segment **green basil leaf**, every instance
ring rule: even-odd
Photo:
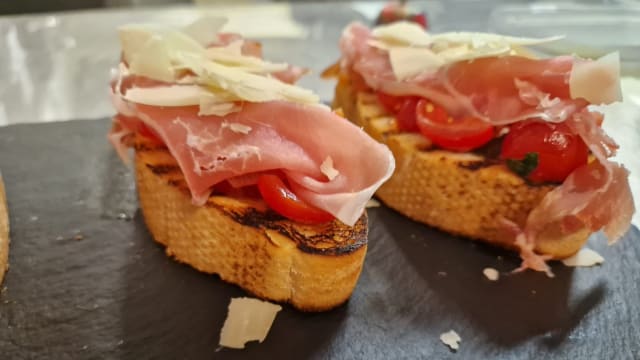
[[[525,178],[538,167],[538,153],[530,152],[525,155],[523,159],[519,160],[509,159],[506,160],[506,164],[510,170],[522,177]]]

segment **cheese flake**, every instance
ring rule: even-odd
[[[570,93],[572,99],[583,98],[591,103],[596,105],[607,104],[622,100],[620,80],[620,59],[618,51],[606,55],[593,62],[586,62],[576,61],[571,70],[569,81]]]
[[[244,135],[249,134],[252,129],[250,126],[238,123],[233,122],[231,123],[224,122],[222,127],[224,128],[228,128],[232,131],[237,133],[246,134]]]
[[[218,32],[223,28],[227,21],[226,17],[212,16],[203,16],[192,23],[184,27],[182,31],[202,45],[204,46],[208,45]]]
[[[500,275],[498,271],[497,270],[493,268],[488,267],[484,269],[483,268],[483,273],[486,278],[491,281],[496,281],[498,280]]]
[[[162,95],[151,100],[149,91],[136,90],[128,97],[131,102],[134,98],[148,105],[167,106],[200,105],[200,114],[222,116],[240,109],[232,102],[239,101],[259,102],[278,101],[287,101],[305,104],[319,104],[319,97],[311,91],[278,80],[271,74],[287,70],[290,66],[285,63],[271,63],[258,57],[242,55],[243,40],[234,41],[225,46],[205,48],[206,44],[212,40],[225,21],[217,18],[208,23],[201,20],[181,31],[166,27],[150,25],[127,25],[118,29],[123,55],[130,73],[169,83],[188,84],[201,87],[202,92],[212,92],[212,96],[196,96],[197,91],[190,88],[176,88],[157,90],[155,94]],[[176,90],[187,90],[187,94],[177,94]],[[168,93],[174,93],[176,97],[167,97]],[[186,71],[189,75],[184,77]]]
[[[445,63],[443,59],[427,48],[399,47],[392,47],[389,51],[389,57],[394,74],[398,80],[402,81],[407,78],[415,76],[428,71],[435,71]]]
[[[390,24],[378,26],[372,30],[372,35],[376,38],[383,40],[388,43],[394,43],[408,45],[426,46],[432,43],[432,38],[421,26],[415,23],[406,21],[398,21]]]
[[[272,63],[253,56],[246,56],[239,53],[235,53],[235,47],[213,47],[206,50],[207,58],[216,62],[227,65],[238,67],[248,72],[264,74],[282,71],[286,70],[288,68],[288,64],[284,63]]]
[[[401,80],[424,73],[431,73],[448,64],[460,61],[504,55],[513,53],[518,47],[543,43],[557,40],[562,37],[534,38],[526,38],[506,36],[488,33],[464,32],[452,32],[436,34],[430,34],[416,24],[405,22],[397,22],[392,24],[379,26],[372,30],[372,39],[367,40],[368,45],[381,50],[389,52],[390,60],[394,74],[398,80]]]
[[[232,298],[228,308],[228,313],[220,335],[220,345],[228,348],[243,349],[246,343],[250,341],[256,341],[263,342],[267,335],[277,314],[282,308],[278,305],[256,299],[243,297],[244,298]]]
[[[169,86],[146,88],[139,88],[135,87],[127,90],[123,97],[125,100],[136,103],[157,106],[183,106],[198,105],[201,97],[205,91],[200,86],[192,85],[171,85]]]
[[[444,344],[448,346],[453,350],[458,350],[459,348],[459,344],[461,341],[461,339],[457,332],[453,331],[455,330],[451,330],[447,332],[440,335],[440,339]]]
[[[323,162],[320,167],[321,172],[327,177],[330,181],[334,179],[339,175],[339,170],[335,169],[333,164],[333,160],[329,155]]]
[[[380,202],[373,198],[368,200],[365,206],[365,208],[370,208],[379,207],[381,206]]]
[[[582,248],[574,255],[568,258],[562,260],[563,264],[570,267],[588,267],[596,265],[602,264],[605,260],[600,254],[593,250],[588,248]]]

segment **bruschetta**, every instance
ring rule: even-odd
[[[119,31],[123,57],[111,83],[111,96],[117,112],[108,138],[127,162],[129,149],[134,150],[137,191],[146,224],[153,238],[165,247],[168,255],[201,271],[217,275],[259,297],[278,302],[286,302],[303,311],[323,311],[337,306],[349,299],[361,271],[367,247],[367,217],[364,210],[367,201],[394,170],[394,161],[390,151],[319,101],[313,92],[292,84],[305,70],[282,63],[272,63],[261,58],[261,44],[221,31],[210,18],[208,23],[180,30],[144,25],[123,26]]]
[[[618,146],[602,129],[603,115],[588,107],[593,104],[607,104],[620,100],[618,54],[610,54],[596,61],[570,56],[540,59],[530,56],[527,46],[556,39],[526,39],[483,33],[454,33],[430,34],[417,24],[398,22],[371,29],[357,22],[345,28],[340,41],[342,58],[324,73],[338,78],[333,107],[342,109],[346,117],[361,126],[373,137],[391,148],[397,163],[394,175],[376,193],[385,204],[412,219],[452,233],[519,251],[523,260],[521,267],[550,272],[545,260],[566,258],[577,252],[593,232],[604,230],[611,243],[623,236],[629,227],[634,208],[626,168],[611,160]]]

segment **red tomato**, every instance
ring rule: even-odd
[[[421,133],[428,138],[435,144],[447,150],[464,152],[481,147],[494,138],[494,126],[479,119],[471,117],[466,117],[454,119],[449,116],[444,108],[438,106],[425,99],[421,99],[417,104],[416,112],[417,114],[417,125]]]
[[[382,92],[377,92],[377,97],[380,104],[389,112],[395,115],[398,122],[399,129],[404,131],[417,132],[418,128],[416,124],[416,108],[419,98],[415,97],[403,97],[390,95]]]
[[[258,188],[264,200],[270,208],[285,217],[295,221],[307,223],[318,223],[331,221],[335,218],[330,214],[320,209],[311,206],[300,199],[292,192],[278,175],[270,174],[260,175],[258,182]]]
[[[405,98],[400,106],[396,116],[396,119],[398,123],[398,128],[401,130],[411,132],[418,132],[419,130],[417,122],[416,108],[420,100],[419,98],[411,97],[409,98]]]
[[[419,24],[420,25],[425,29],[428,29],[428,24],[427,19],[425,13],[420,13],[418,14],[417,14],[412,17],[412,21]]]
[[[587,164],[588,158],[588,148],[579,136],[574,134],[563,123],[555,124],[538,121],[528,121],[511,126],[510,132],[506,135],[502,145],[501,154],[502,159],[522,160],[529,152],[537,154],[538,162],[537,166],[527,177],[530,181],[539,182],[563,182],[568,175],[580,166]]]
[[[389,112],[394,114],[398,112],[399,109],[403,102],[403,98],[387,94],[383,92],[377,92],[377,97],[380,104]]]

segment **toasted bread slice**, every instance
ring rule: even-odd
[[[0,174],[0,285],[3,281],[4,275],[8,268],[9,237],[9,228],[8,209],[7,205],[4,185],[2,176]]]
[[[491,161],[480,155],[469,153],[458,153],[433,149],[428,139],[419,134],[398,132],[396,119],[387,113],[377,100],[377,96],[370,92],[359,92],[354,89],[348,77],[341,75],[336,90],[333,107],[342,109],[347,118],[363,127],[373,138],[389,146],[396,160],[395,174],[375,193],[385,204],[412,219],[452,233],[515,250],[513,235],[504,230],[501,217],[523,226],[529,213],[553,187],[552,185],[531,185],[498,162]],[[534,251],[555,258],[565,258],[577,252],[586,241],[590,233],[586,228],[567,236],[560,236],[560,225],[548,227],[538,239]]]
[[[269,210],[262,200],[251,198],[235,198],[223,196],[211,196],[205,206],[194,206],[184,178],[175,160],[165,147],[137,137],[135,141],[135,163],[137,188],[145,221],[154,239],[166,247],[166,254],[203,272],[217,274],[224,280],[237,285],[259,297],[278,302],[287,302],[302,311],[324,311],[340,305],[349,298],[360,275],[367,248],[367,218],[365,213],[352,228],[336,220],[325,224],[303,224],[290,221]]]

